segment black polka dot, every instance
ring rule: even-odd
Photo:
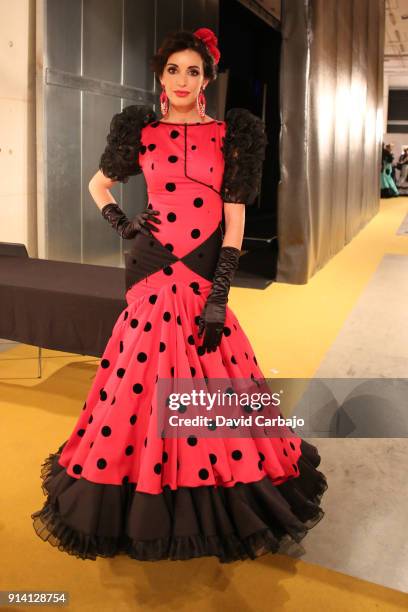
[[[152,329],[152,325],[151,322],[146,322],[146,323],[144,327],[144,331],[146,332],[151,330]]]
[[[108,359],[102,359],[101,363],[101,367],[106,369],[107,368],[109,367],[110,363]]]
[[[169,311],[165,311],[163,315],[163,320],[167,322],[169,322],[171,319],[171,313]]]
[[[209,456],[211,464],[214,465],[217,461],[217,456],[215,454],[211,453],[210,454]]]
[[[192,145],[191,148],[193,150],[194,150],[198,147],[196,145]]]
[[[125,369],[123,368],[119,368],[117,371],[117,375],[120,379],[121,378],[123,377],[125,373]]]
[[[283,449],[283,453],[287,458],[288,454],[287,451],[285,450],[287,449]]]
[[[73,467],[73,471],[74,473],[79,475],[80,473],[81,475],[82,470],[82,466],[78,464],[75,464]]]
[[[124,319],[125,321],[128,317],[128,311],[125,311],[124,315]]]
[[[125,454],[129,456],[130,455],[133,453],[134,449],[133,445],[128,445],[125,450]]]
[[[132,319],[130,323],[130,324],[132,328],[136,328],[138,325],[138,320],[136,319]]]
[[[259,470],[263,470],[263,465],[261,460],[259,460],[258,463],[258,468]]]
[[[124,345],[122,340],[120,340],[119,347],[119,352],[122,353],[123,351]]]
[[[140,352],[139,354],[138,352],[137,358],[139,362],[145,362],[147,359],[147,354],[144,352]]]
[[[90,415],[89,420],[88,418],[88,423],[91,424],[93,420],[93,415]]]
[[[203,199],[201,198],[195,198],[193,203],[195,207],[199,208],[200,207],[203,205]]]
[[[161,472],[162,467],[161,463],[156,463],[154,467],[154,471],[156,474],[160,474]]]
[[[205,353],[205,348],[201,345],[197,347],[197,352],[199,356],[203,356]]]
[[[148,147],[149,151],[153,151],[156,147],[156,145],[154,144],[149,144]]]
[[[164,352],[164,351],[166,348],[166,344],[164,342],[160,342],[160,345],[159,352]]]
[[[196,239],[200,237],[201,233],[199,229],[196,228],[192,230],[191,233],[192,238]]]
[[[111,434],[111,428],[108,426],[104,426],[101,431],[102,435],[106,437],[110,436]]]
[[[142,384],[138,383],[137,383],[133,385],[133,389],[134,393],[140,394],[142,392],[143,388]]]
[[[155,304],[156,300],[157,302],[157,298],[158,296],[154,294],[150,296],[149,297],[149,301],[151,304]]]
[[[165,450],[162,454],[162,463],[166,463],[168,460],[168,454]]]
[[[291,446],[292,450],[296,450],[296,448],[293,442],[291,440],[290,444],[290,448]]]
[[[176,187],[175,183],[171,182],[167,182],[165,186],[167,191],[172,192],[174,192],[176,188]]]
[[[261,452],[259,452],[259,456],[261,461],[265,461],[265,457],[263,453]]]
[[[97,467],[100,469],[104,469],[107,465],[107,461],[103,458],[99,458],[97,462]]]
[[[190,368],[191,376],[194,377],[196,373],[196,369],[192,366],[190,366]]]
[[[234,355],[231,356],[231,361],[233,364],[237,364],[237,361]]]
[[[136,423],[137,419],[137,415],[135,414],[133,414],[130,418],[130,424],[133,425]]]
[[[79,429],[77,433],[78,436],[81,437],[85,434],[85,429]]]
[[[177,217],[176,218],[176,214],[173,212],[171,212],[167,214],[167,220],[170,222],[175,222]]]
[[[171,163],[176,163],[178,161],[178,157],[174,155],[172,155],[168,157],[168,161]]]
[[[232,458],[235,460],[240,460],[242,457],[242,452],[239,450],[234,450],[231,454]]]
[[[187,339],[189,344],[192,345],[194,345],[195,341],[194,340],[194,336],[190,334]]]
[[[200,469],[198,473],[199,477],[201,480],[205,480],[208,479],[209,475],[209,473],[207,469],[203,468],[201,469]]]
[[[231,329],[228,326],[224,326],[223,332],[225,336],[229,337],[231,333]]]
[[[171,252],[173,252],[174,248],[174,246],[170,243],[166,243],[165,246],[165,248],[169,250]]]
[[[177,324],[179,325],[183,324],[182,323],[180,315],[177,315],[176,320]]]
[[[292,466],[296,473],[298,470],[298,468],[296,464],[292,464]]]
[[[100,392],[100,398],[103,402],[104,401],[107,399],[107,394],[105,390],[103,389],[101,389]]]
[[[192,288],[194,293],[196,294],[200,294],[199,287],[199,283],[194,281],[192,282],[191,282],[189,286]]]
[[[174,273],[173,269],[171,265],[170,265],[163,267],[163,273],[168,276],[172,275]]]
[[[198,441],[196,436],[189,436],[187,439],[187,443],[191,446],[196,446]]]
[[[178,137],[180,134],[181,133],[177,130],[173,129],[170,133],[170,137],[174,139]]]
[[[175,294],[177,291],[177,286],[178,285],[174,284],[172,286],[172,292]]]

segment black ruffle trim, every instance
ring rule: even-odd
[[[139,164],[139,153],[142,148],[141,137],[141,130],[148,124],[157,120],[156,114],[152,107],[144,105],[144,106],[131,105],[124,108],[121,112],[114,115],[110,124],[110,131],[107,137],[107,144],[103,153],[100,159],[99,168],[103,173],[107,177],[124,183],[128,182],[129,176],[140,174],[142,170]]]
[[[226,130],[223,148],[223,152],[225,163],[223,179],[220,193],[224,202],[235,203],[243,203],[251,206],[259,193],[266,150],[268,142],[264,123],[260,118],[244,108],[232,108],[226,114]]]
[[[316,469],[321,460],[316,448],[302,439],[301,444],[302,454],[298,460],[299,476],[274,486],[268,476],[254,483],[238,483],[233,487],[210,486],[182,487],[176,490],[164,487],[163,492],[155,495],[136,491],[132,483],[117,485],[101,484],[69,476],[57,460],[66,442],[43,462],[41,471],[42,487],[47,499],[42,509],[31,515],[35,531],[41,539],[78,558],[95,560],[97,556],[110,558],[121,553],[138,560],[155,561],[164,559],[181,560],[204,556],[217,556],[221,563],[254,558],[269,552],[277,553],[282,542],[300,542],[311,528],[324,517],[324,512],[319,505],[323,494],[328,487],[325,475]]]

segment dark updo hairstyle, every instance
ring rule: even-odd
[[[169,57],[173,53],[187,49],[191,49],[199,53],[203,62],[204,76],[209,82],[214,81],[217,77],[217,66],[214,61],[213,58],[204,42],[194,35],[193,32],[184,30],[171,31],[167,36],[166,36],[157,52],[150,61],[150,68],[154,71],[156,80],[160,86],[160,77],[163,73]]]

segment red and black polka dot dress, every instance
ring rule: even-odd
[[[182,559],[215,554],[222,562],[255,557],[265,552],[276,552],[284,535],[299,541],[324,514],[318,503],[327,485],[324,475],[316,469],[320,459],[315,447],[297,437],[278,438],[224,437],[161,437],[157,429],[157,392],[159,379],[263,379],[254,351],[234,312],[228,305],[222,340],[216,352],[206,353],[198,336],[198,319],[212,286],[212,279],[223,237],[221,225],[224,201],[233,201],[239,184],[246,180],[247,203],[254,199],[262,156],[253,144],[262,127],[259,119],[244,109],[231,110],[225,121],[185,124],[159,122],[152,111],[142,114],[145,107],[127,107],[120,115],[128,130],[135,132],[138,121],[137,163],[126,175],[143,173],[146,181],[149,207],[160,211],[159,231],[149,236],[138,234],[126,254],[126,307],[114,326],[79,418],[68,440],[43,465],[44,492],[49,496],[43,510],[33,515],[36,532],[70,554],[89,559],[123,553],[140,560]],[[247,172],[239,168],[227,151],[245,149]],[[117,143],[111,136],[110,172],[118,162],[111,150]],[[110,134],[118,135],[115,125]]]

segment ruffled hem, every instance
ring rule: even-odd
[[[299,542],[325,515],[319,504],[328,486],[326,478],[316,467],[321,463],[317,448],[302,439],[301,444],[302,454],[298,460],[299,476],[274,486],[268,476],[254,483],[238,483],[232,487],[211,486],[183,487],[173,490],[166,486],[160,494],[149,494],[136,491],[134,484],[113,485],[94,483],[81,478],[72,478],[58,462],[64,444],[43,462],[41,471],[42,487],[47,499],[42,509],[32,514],[34,529],[39,537],[61,550],[79,558],[95,560],[99,557],[112,557],[122,553],[140,561],[183,560],[205,556],[216,556],[221,563],[256,558],[267,553],[277,553],[282,543]]]

